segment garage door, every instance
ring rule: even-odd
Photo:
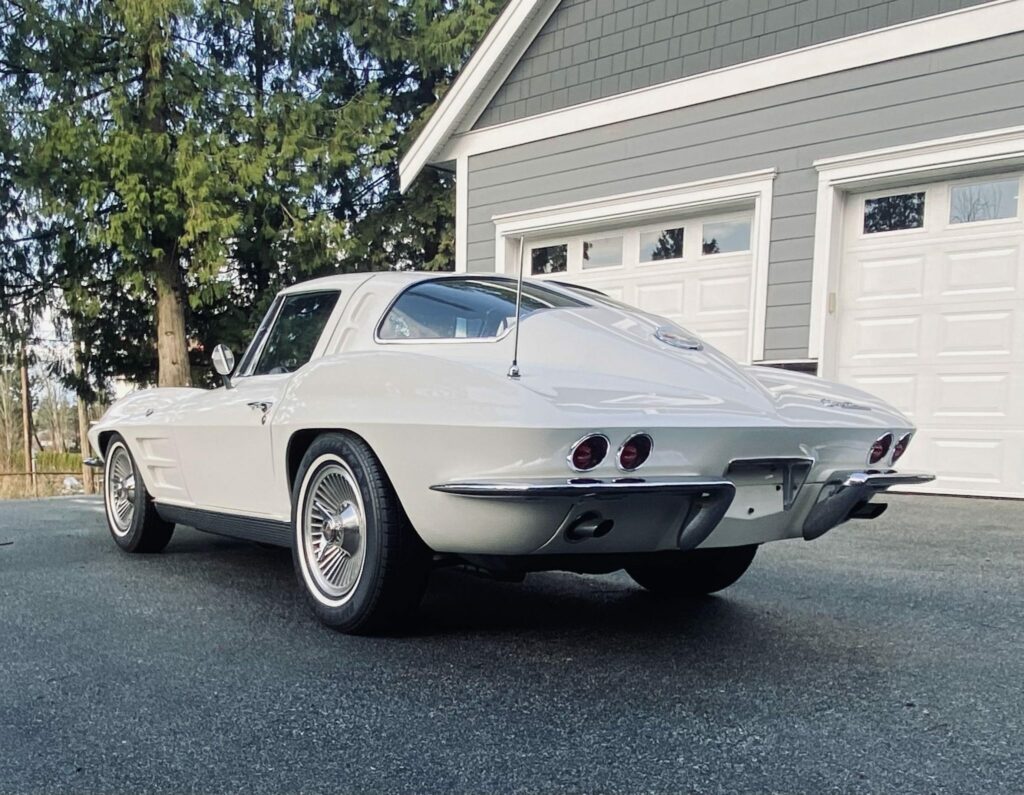
[[[846,205],[843,251],[837,292],[835,365],[837,378],[886,398],[912,418],[919,430],[902,466],[934,471],[940,476],[928,490],[948,493],[1024,497],[1024,292],[1022,288],[1024,233],[1020,205],[1021,174],[1006,174],[910,187],[851,196]]]
[[[612,297],[666,317],[700,334],[711,344],[740,361],[749,361],[752,309],[751,211],[707,216],[669,219],[623,228],[606,228],[582,234],[530,240],[525,243],[526,268],[534,277],[556,279],[598,289]]]

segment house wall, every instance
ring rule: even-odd
[[[1024,124],[1024,34],[1015,34],[821,77],[470,157],[468,164],[467,262],[469,271],[494,271],[494,215],[776,167],[772,212],[765,343],[765,359],[799,359],[807,355],[817,173],[812,164],[816,159]]]
[[[977,4],[985,0],[711,0],[563,0],[477,121],[477,128],[514,120],[776,54]]]

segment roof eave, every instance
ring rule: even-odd
[[[405,193],[425,166],[434,162],[435,157],[462,122],[476,108],[490,100],[504,79],[504,74],[500,81],[492,79],[507,64],[517,44],[521,45],[521,51],[514,54],[513,61],[517,62],[530,42],[522,42],[522,33],[530,21],[535,19],[538,13],[546,8],[545,21],[557,5],[557,0],[512,0],[491,27],[481,43],[462,69],[448,92],[399,164],[400,190]],[[513,62],[504,72],[512,71]]]

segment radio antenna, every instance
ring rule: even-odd
[[[521,314],[521,309],[523,282],[524,256],[524,239],[521,235],[518,239],[518,254],[519,266],[516,299],[516,312],[514,334],[514,345],[512,362],[507,374],[508,378],[517,379],[520,377],[520,370],[518,364],[518,348]]]

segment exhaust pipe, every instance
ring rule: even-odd
[[[572,522],[565,531],[566,538],[571,541],[580,541],[592,538],[599,538],[608,534],[614,526],[613,520],[605,518],[600,514],[595,512],[587,512]]]

